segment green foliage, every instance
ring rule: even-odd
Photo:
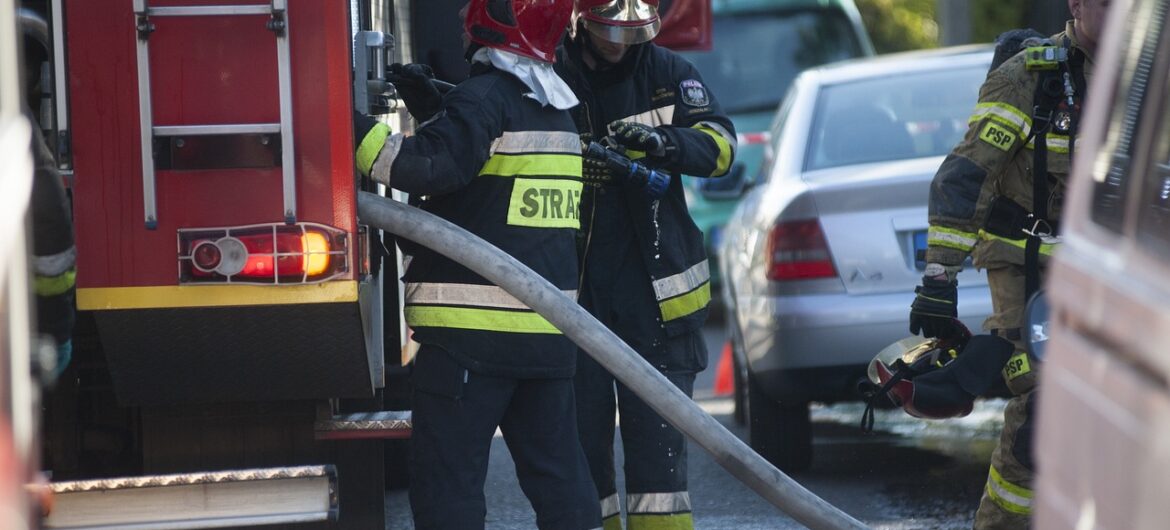
[[[938,26],[935,20],[935,10],[936,0],[856,0],[856,4],[877,53],[886,53],[916,49],[937,47],[938,43]]]
[[[972,41],[977,42],[992,42],[1001,33],[1007,30],[1026,26],[1025,21],[1029,2],[1016,0],[971,0],[970,13],[972,21]]]

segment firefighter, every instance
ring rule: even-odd
[[[1026,529],[1031,511],[1033,466],[1032,444],[1038,363],[1026,353],[1021,331],[1026,298],[1042,279],[1045,263],[1058,240],[1059,219],[1087,78],[1091,75],[1093,55],[1109,3],[1105,0],[1068,0],[1073,20],[1047,43],[1032,43],[1036,47],[1020,52],[991,72],[980,90],[979,101],[964,140],[948,156],[936,174],[930,191],[927,268],[910,313],[910,332],[948,339],[955,333],[957,294],[955,278],[968,254],[972,256],[976,267],[986,269],[993,301],[993,313],[983,325],[992,334],[1011,342],[1014,350],[1006,364],[997,363],[1012,395],[1005,410],[1004,427],[995,451],[975,523],[976,529]]]
[[[49,381],[54,381],[64,372],[72,358],[72,336],[75,319],[76,250],[69,202],[56,166],[55,158],[49,150],[39,129],[34,127],[32,150],[34,154],[35,170],[32,192],[31,210],[33,221],[33,268],[38,332],[54,341],[57,354]]]
[[[571,0],[472,0],[463,8],[465,49],[472,65],[470,78],[449,91],[433,109],[426,69],[414,64],[394,69],[399,76],[412,79],[404,99],[411,114],[424,121],[413,137],[396,134],[365,116],[355,116],[358,170],[379,182],[424,199],[420,207],[473,233],[514,256],[570,296],[576,296],[575,232],[579,229],[579,203],[582,186],[579,138],[568,110],[578,101],[550,67],[572,10]],[[539,529],[599,529],[600,516],[584,455],[578,442],[572,382],[577,347],[551,324],[515,298],[468,269],[428,249],[415,246],[405,273],[405,317],[420,345],[413,370],[413,421],[410,500],[417,529],[483,529],[486,513],[484,490],[491,441],[498,426],[515,460],[519,482],[536,513]]]
[[[47,374],[50,382],[57,380],[70,363],[72,356],[72,337],[76,316],[75,302],[76,254],[70,202],[57,167],[56,158],[46,142],[36,111],[42,105],[48,105],[42,99],[43,92],[41,70],[49,55],[47,45],[31,34],[26,34],[23,47],[24,57],[23,79],[26,97],[24,111],[33,126],[31,146],[35,168],[30,205],[32,220],[33,271],[37,330],[42,337],[53,342],[56,350],[56,358],[51,371]]]
[[[689,216],[679,175],[717,177],[728,173],[736,147],[734,128],[694,67],[680,56],[649,42],[661,28],[655,0],[577,0],[572,31],[558,51],[557,69],[581,101],[573,116],[584,143],[603,140],[656,171],[632,185],[625,175],[594,159],[585,159],[585,192],[581,203],[583,228],[578,246],[582,269],[581,304],[688,395],[692,394],[695,375],[707,366],[707,352],[701,333],[710,299],[708,264],[702,235]],[[605,529],[622,528],[613,457],[615,409],[620,412],[629,529],[690,529],[693,525],[687,482],[687,447],[685,438],[588,355],[580,354],[575,379],[579,429],[601,505]]]

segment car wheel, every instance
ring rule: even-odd
[[[750,444],[753,449],[776,467],[786,472],[807,470],[810,466],[812,459],[812,433],[808,402],[782,403],[773,400],[764,394],[753,376],[749,372],[747,394],[749,433]]]
[[[733,420],[738,425],[745,425],[747,421],[748,408],[747,401],[747,387],[744,374],[744,369],[734,352],[732,356],[733,374]]]

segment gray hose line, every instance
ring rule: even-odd
[[[812,493],[767,462],[698,406],[608,329],[554,286],[509,255],[453,224],[413,207],[366,192],[359,192],[358,211],[362,222],[422,244],[465,266],[501,287],[540,314],[576,343],[670,423],[710,453],[720,465],[767,500],[802,524],[814,529],[866,529],[863,524]]]

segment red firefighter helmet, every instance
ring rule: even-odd
[[[626,44],[637,44],[649,41],[657,35],[661,27],[661,20],[658,14],[659,0],[575,0],[574,20],[580,21],[586,30],[603,39],[610,42]]]
[[[464,22],[464,28],[472,42],[488,47],[500,49],[538,60],[551,63],[555,61],[555,49],[568,25],[573,9],[572,0],[470,0]]]

